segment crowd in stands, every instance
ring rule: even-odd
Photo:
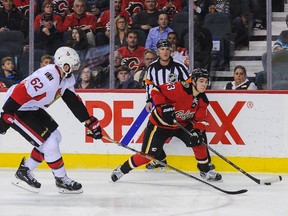
[[[100,47],[109,46],[110,29],[115,28],[115,49],[117,50],[115,59],[115,88],[144,88],[145,71],[149,64],[158,57],[156,45],[160,39],[168,39],[172,45],[172,57],[189,66],[188,51],[189,45],[188,22],[188,0],[114,0],[115,10],[115,23],[110,23],[109,0],[35,0],[34,11],[35,16],[34,23],[34,49],[44,51],[43,54],[53,56],[56,49],[62,46],[68,46],[74,48],[78,53],[83,64],[77,75],[77,80],[76,88],[109,88],[109,74],[110,68],[108,59],[91,64],[87,59],[87,53]],[[246,46],[249,35],[249,22],[253,22],[250,15],[254,13],[257,21],[256,26],[265,29],[263,14],[255,12],[255,7],[264,8],[260,0],[193,0],[195,32],[194,37],[194,67],[201,67],[210,71],[212,61],[222,54],[212,49],[214,37],[220,35],[215,35],[209,28],[209,24],[204,21],[207,14],[225,14],[231,25],[231,34],[228,40],[232,41],[236,50]],[[11,31],[19,31],[23,33],[24,39],[21,49],[23,53],[28,52],[29,48],[29,0],[1,0],[0,5],[0,38],[2,32]],[[0,76],[13,77],[13,82],[21,81],[21,65],[15,65],[15,72],[11,68],[11,74],[7,76],[1,60],[2,70]],[[12,63],[17,64],[21,55],[15,55],[12,50]]]

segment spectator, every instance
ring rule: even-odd
[[[159,12],[156,7],[157,3],[157,1],[155,0],[145,0],[145,10],[141,11],[135,15],[132,27],[136,29],[139,29],[145,32],[146,36],[146,38],[148,34],[150,29],[157,26],[159,24],[157,23]]]
[[[288,30],[283,30],[280,34],[278,38],[274,44],[272,50],[274,52],[280,51],[288,49]],[[286,25],[288,28],[288,15],[287,15],[285,21],[286,21]]]
[[[3,8],[0,9],[0,33],[6,31],[12,30],[21,31],[26,35],[28,34],[28,26],[27,21],[22,13],[15,5],[13,0],[2,0]]]
[[[40,60],[40,67],[43,67],[49,64],[53,64],[53,57],[50,55],[43,55]]]
[[[63,45],[62,36],[61,32],[58,31],[53,24],[53,19],[52,14],[43,14],[42,19],[42,24],[39,29],[34,32],[34,48],[36,49],[40,49],[44,50],[50,55],[54,55],[55,51],[60,47]],[[24,51],[28,51],[26,50],[29,49],[28,43],[29,45],[29,36],[25,39],[24,46]]]
[[[157,19],[158,26],[150,29],[150,30],[148,34],[145,46],[148,49],[153,49],[156,53],[157,49],[156,44],[161,39],[167,39],[168,35],[168,33],[174,31],[168,26],[169,22],[169,19],[167,13],[161,12],[158,16],[158,21]]]
[[[143,62],[144,64],[141,71],[137,72],[134,76],[134,80],[135,80],[140,83],[141,88],[145,88],[145,82],[147,75],[147,69],[150,64],[157,58],[157,54],[151,49],[147,49],[144,54],[144,58]]]
[[[213,45],[211,32],[206,28],[202,26],[201,22],[200,21],[199,15],[194,15],[194,68],[202,68],[206,69],[210,72],[210,66],[212,59],[212,53],[211,55]],[[184,46],[187,50],[189,47],[190,38],[189,36],[188,29],[186,29],[182,32],[182,36],[184,41]]]
[[[201,22],[202,24],[207,13],[209,13],[209,7],[211,4],[211,0],[194,0],[193,2],[193,6],[194,14],[199,16]],[[188,7],[184,7],[186,8],[183,8],[182,12],[188,12]],[[187,3],[189,2],[187,1],[186,1]]]
[[[59,32],[63,32],[63,23],[62,18],[61,16],[54,13],[53,12],[53,7],[52,0],[45,0],[42,5],[42,9],[43,13],[39,14],[35,17],[34,24],[34,28],[35,30],[39,29],[42,24],[42,18],[43,14],[52,14],[53,22],[53,24],[55,27]]]
[[[171,56],[175,59],[183,63],[187,66],[188,61],[187,60],[188,56],[187,55],[187,49],[179,46],[179,42],[177,33],[175,32],[169,32],[168,35],[167,39],[171,44],[172,51],[171,52]]]
[[[85,0],[75,0],[73,6],[74,12],[67,16],[66,17],[63,24],[63,30],[66,31],[68,30],[68,32],[64,34],[64,38],[67,38],[67,34],[69,35],[72,32],[69,32],[70,31],[75,27],[80,27],[85,33],[87,37],[88,42],[91,46],[95,46],[95,38],[94,33],[96,29],[96,23],[95,18],[92,14],[85,11],[86,9],[86,4]]]
[[[246,68],[244,66],[240,65],[239,65],[234,68],[233,78],[234,76],[234,81],[227,83],[224,89],[229,90],[257,90],[257,88],[255,84],[247,78]]]
[[[132,74],[131,73],[130,69],[125,65],[121,65],[121,66],[117,68],[116,73],[116,77],[117,77],[115,81],[115,89],[140,89],[140,84],[136,81],[134,79]]]
[[[106,11],[109,8],[104,5],[102,5],[102,1],[98,1],[96,2],[93,0],[95,2],[91,5],[90,6],[90,11],[91,13],[95,18],[96,23],[98,19],[103,11],[104,11],[103,8],[104,7]],[[104,4],[109,4],[107,3],[109,2],[104,0],[103,3]]]
[[[94,76],[93,78],[92,73],[89,67],[85,65],[81,67],[79,71],[80,71],[80,75],[75,85],[75,88],[78,89],[92,89],[96,88],[94,81]]]
[[[108,34],[104,32],[110,31],[110,10],[105,10],[100,16],[98,20],[97,21],[96,40],[96,45],[99,46],[104,45],[109,43],[109,39],[106,35]],[[124,10],[123,12],[121,9],[122,0],[114,0],[114,4],[115,16],[116,17],[120,15],[125,17],[127,22],[128,22],[129,27],[132,23],[132,20],[128,12]]]
[[[66,45],[76,50],[79,56],[81,61],[85,61],[85,57],[88,50],[91,47],[89,43],[88,42],[85,32],[79,27],[74,27],[71,32],[71,38],[66,41]]]
[[[122,56],[120,52],[118,51],[120,50],[115,50],[114,53],[114,62],[115,72],[117,68],[121,66],[122,58]]]
[[[132,30],[128,32],[126,40],[127,44],[127,46],[120,47],[118,50],[121,54],[122,56],[122,64],[124,64],[128,66],[130,70],[133,75],[139,71],[143,65],[143,58],[145,50],[146,50],[145,47],[139,46],[138,43],[138,34],[136,31]]]
[[[8,88],[15,84],[20,82],[22,79],[21,75],[17,72],[14,70],[14,66],[13,59],[10,57],[3,57],[1,61],[1,66],[2,70],[0,74],[0,82],[2,82],[2,87],[6,87]],[[4,82],[4,86],[3,84]]]
[[[126,46],[127,44],[127,40],[126,42],[127,36],[128,30],[129,30],[127,21],[125,17],[120,15],[115,18],[115,49],[117,49],[123,46]],[[105,35],[108,37],[111,35],[107,35]],[[110,34],[110,32],[108,33]]]

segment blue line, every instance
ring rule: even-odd
[[[121,143],[127,146],[131,141],[138,130],[143,123],[146,118],[147,117],[149,113],[147,112],[145,107],[144,107],[139,115],[130,128],[126,134],[121,141]]]

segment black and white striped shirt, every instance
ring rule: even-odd
[[[172,83],[176,81],[187,81],[190,77],[191,76],[188,71],[187,67],[182,63],[179,61],[175,60],[171,57],[170,56],[170,61],[168,65],[163,67],[160,63],[160,59],[159,58],[155,61],[151,63],[147,69],[147,77],[145,81],[146,85],[146,102],[152,102],[151,95],[151,91],[153,87],[153,86],[157,86],[162,84],[165,83]]]

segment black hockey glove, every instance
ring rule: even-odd
[[[0,124],[0,132],[1,134],[5,134],[6,132],[10,127],[13,124],[14,120],[14,116],[8,113],[3,112],[1,113]]]
[[[86,126],[89,130],[87,134],[89,136],[94,138],[95,139],[101,139],[102,137],[102,130],[99,122],[98,119],[93,116],[90,116],[90,122],[89,124],[85,124],[85,128]]]
[[[190,139],[190,143],[191,147],[193,147],[201,145],[204,140],[204,138],[202,132],[198,129],[193,129],[189,132],[191,133]]]
[[[162,117],[163,121],[171,125],[173,124],[173,120],[175,119],[175,107],[171,106],[173,105],[166,104],[166,105],[161,106],[162,112]]]

